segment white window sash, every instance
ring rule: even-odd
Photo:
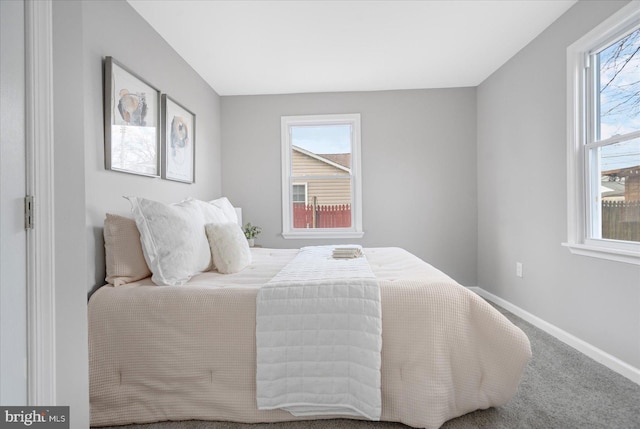
[[[282,158],[282,216],[283,224],[282,235],[285,239],[334,238],[361,238],[364,234],[362,227],[362,206],[360,172],[360,114],[339,114],[333,115],[289,116],[281,118]],[[324,175],[292,175],[292,151],[291,128],[303,126],[323,126],[327,125],[351,125],[351,174]],[[351,228],[293,228],[293,208],[292,199],[294,182],[308,181],[321,179],[326,180],[342,179],[351,178]]]
[[[567,242],[563,243],[572,253],[587,256],[640,265],[640,243],[618,241],[599,238],[597,230],[594,235],[594,229],[600,222],[600,205],[593,196],[599,195],[600,181],[599,157],[591,157],[592,153],[605,146],[630,140],[639,136],[640,131],[599,141],[595,141],[597,117],[594,106],[587,103],[593,103],[595,89],[593,55],[605,48],[614,40],[625,36],[640,18],[640,0],[633,0],[589,33],[567,48],[567,173],[568,199]]]

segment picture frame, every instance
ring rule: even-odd
[[[160,91],[108,55],[104,62],[104,115],[105,137],[105,169],[152,177],[160,177]]]
[[[185,183],[195,183],[195,147],[196,115],[167,95],[163,93],[162,98],[162,178]]]

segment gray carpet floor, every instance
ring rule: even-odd
[[[527,368],[516,396],[505,406],[476,411],[446,422],[441,429],[473,429],[477,428],[496,429],[640,429],[640,386],[612,371],[507,311],[497,306],[495,307],[527,334],[531,342],[533,357]],[[119,426],[120,429],[340,429],[408,429],[404,424],[341,419],[337,420],[318,420],[295,422],[252,424],[198,421],[166,422],[138,425]]]

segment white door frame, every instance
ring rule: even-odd
[[[27,230],[27,384],[28,405],[56,406],[56,342],[55,287],[54,224],[53,91],[52,0],[25,0],[26,110],[26,171],[27,194],[34,196],[33,229]]]

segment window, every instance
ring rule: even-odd
[[[282,147],[283,237],[288,238],[356,238],[363,237],[361,215],[360,135],[360,114],[344,114],[340,115],[290,116],[281,118]]]
[[[640,264],[640,2],[635,0],[568,48],[568,128],[569,236],[566,245],[574,253],[636,264]]]
[[[292,193],[292,203],[297,204],[307,204],[307,184],[305,183],[299,184],[301,183],[294,183]]]

